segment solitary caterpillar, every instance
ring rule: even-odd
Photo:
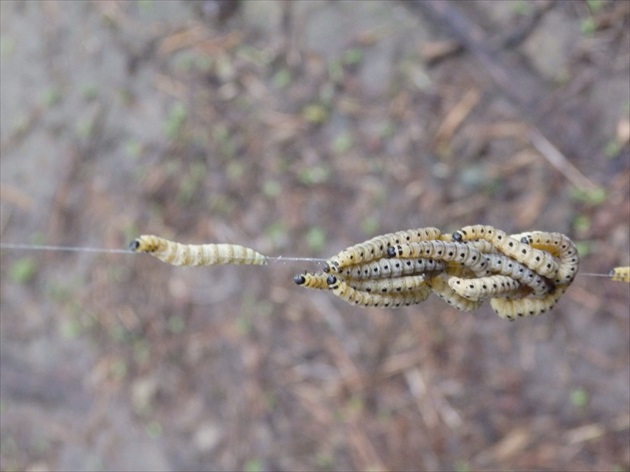
[[[178,266],[201,266],[208,265],[231,264],[263,265],[267,263],[267,257],[249,248],[233,244],[209,244],[197,245],[176,243],[153,235],[142,235],[131,242],[130,249],[136,252],[148,253],[167,263]]]
[[[475,300],[479,301],[485,299],[500,296],[505,296],[513,293],[521,287],[520,283],[515,280],[511,277],[503,275],[495,275],[476,279],[463,279],[456,277],[451,277],[448,281],[448,285],[457,293],[463,297],[471,300]]]
[[[350,286],[356,290],[376,294],[385,294],[408,293],[416,290],[423,286],[426,286],[424,275],[413,275],[411,276],[405,276],[389,279],[345,280]]]
[[[421,274],[427,272],[431,272],[442,271],[445,267],[444,263],[431,259],[408,259],[392,258],[390,259],[380,259],[370,262],[359,264],[345,268],[342,273],[344,278],[357,280],[370,279],[396,278],[405,275]]]
[[[417,304],[425,300],[432,291],[428,286],[424,285],[413,291],[403,293],[385,294],[376,294],[354,289],[346,281],[339,279],[333,275],[329,275],[327,281],[334,294],[350,304],[363,306],[386,307],[395,308]]]
[[[555,285],[545,278],[520,263],[515,261],[507,256],[500,254],[486,254],[485,256],[491,271],[496,274],[508,276],[521,283],[531,288],[534,296],[542,296],[554,290]]]
[[[327,278],[327,274],[321,274],[305,273],[303,274],[299,274],[294,277],[294,281],[296,284],[306,288],[317,289],[328,289]]]
[[[610,270],[609,276],[613,281],[626,282],[630,283],[630,267],[617,267]]]
[[[551,293],[541,298],[529,298],[529,297],[512,300],[499,298],[494,298],[490,300],[490,304],[499,317],[512,321],[519,317],[524,317],[537,316],[551,310],[569,286],[562,287],[558,287],[554,293]]]
[[[406,242],[412,242],[436,239],[440,237],[441,233],[437,228],[428,227],[428,228],[413,229],[391,233],[375,237],[362,243],[352,246],[342,251],[327,261],[327,271],[339,272],[343,268],[363,262],[368,262],[384,257],[389,246]]]
[[[388,257],[402,257],[406,258],[423,257],[449,262],[455,262],[460,263],[471,269],[477,277],[483,277],[489,275],[488,264],[485,257],[476,249],[470,245],[454,242],[437,241],[424,241],[392,246],[387,250]]]
[[[524,233],[514,237],[520,237],[520,241],[530,245],[534,248],[549,252],[559,259],[559,267],[558,272],[554,281],[557,284],[564,284],[571,283],[577,273],[579,265],[579,257],[577,249],[574,243],[566,236],[560,233],[554,233],[535,231],[536,232]]]
[[[461,296],[452,289],[449,285],[446,276],[441,274],[428,280],[427,283],[431,288],[433,292],[450,305],[461,311],[471,312],[476,310],[481,306],[481,302],[476,300],[470,300]]]
[[[480,239],[491,242],[499,251],[521,263],[543,276],[550,278],[554,278],[558,271],[559,265],[549,253],[533,248],[527,244],[523,243],[516,239],[507,235],[506,233],[491,226],[479,225],[465,227],[455,232],[452,236],[453,240],[462,242]]]

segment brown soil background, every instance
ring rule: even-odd
[[[1,237],[8,242],[123,248],[138,234],[153,233],[185,242],[234,242],[276,255],[327,257],[347,246],[384,232],[431,225],[449,232],[469,223],[491,224],[511,233],[534,229],[564,232],[581,244],[583,272],[601,272],[630,263],[630,134],[629,3],[609,1],[480,1],[446,4],[449,27],[436,19],[440,3],[352,2],[244,2],[232,12],[229,2],[2,2],[1,12]],[[630,466],[630,288],[626,285],[580,276],[551,315],[510,323],[500,320],[487,305],[474,314],[461,314],[434,298],[419,306],[398,310],[354,308],[328,294],[300,289],[291,276],[316,264],[290,263],[256,267],[174,268],[149,257],[114,254],[1,251],[0,468],[4,470],[509,470],[628,470]],[[555,155],[540,146],[539,132],[561,153],[560,166],[551,165]]]

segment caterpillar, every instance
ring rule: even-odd
[[[435,272],[444,270],[446,264],[432,259],[410,259],[393,258],[389,259],[380,259],[370,262],[359,264],[345,268],[342,272],[344,278],[357,280],[370,279],[395,278],[405,275],[421,274],[427,272]]]
[[[533,296],[542,296],[554,290],[555,286],[552,282],[505,255],[500,254],[486,254],[485,256],[491,271],[496,274],[508,276],[518,282],[531,288]]]
[[[579,257],[577,249],[574,243],[564,234],[535,231],[536,232],[524,233],[513,236],[519,238],[522,243],[528,244],[534,248],[548,252],[559,259],[559,267],[558,272],[554,281],[557,284],[568,284],[572,282],[578,270],[579,264]]]
[[[389,246],[406,242],[412,242],[437,239],[441,234],[440,230],[432,227],[427,228],[411,229],[378,236],[359,244],[348,247],[328,260],[326,266],[325,272],[338,272],[343,268],[363,262],[367,262],[384,257]]]
[[[512,321],[519,317],[524,317],[537,316],[551,310],[556,304],[569,286],[557,287],[555,292],[547,295],[541,298],[531,298],[529,297],[511,300],[502,298],[494,298],[489,301],[493,309],[499,317]]]
[[[505,232],[486,225],[474,225],[464,227],[453,233],[452,237],[454,241],[462,242],[480,239],[488,241],[492,243],[496,249],[526,266],[539,274],[548,278],[554,278],[558,271],[559,266],[551,254],[534,248],[512,237],[508,236]]]
[[[395,308],[417,304],[425,300],[432,291],[427,285],[422,285],[415,290],[404,293],[399,293],[377,294],[355,289],[345,281],[331,274],[327,279],[328,284],[336,296],[351,304],[362,306],[386,307]]]
[[[616,267],[611,270],[608,274],[612,281],[625,282],[630,282],[630,267]]]
[[[476,279],[464,279],[457,277],[451,277],[448,281],[448,285],[458,294],[466,299],[479,301],[488,298],[510,295],[520,288],[522,285],[511,277],[503,275],[495,275]]]
[[[425,285],[425,279],[424,275],[412,275],[410,276],[405,276],[389,279],[383,279],[351,280],[346,280],[346,283],[356,290],[376,294],[385,294],[408,293],[413,291]]]
[[[306,272],[302,274],[295,275],[293,280],[296,284],[306,288],[315,289],[328,289],[327,278],[327,274],[315,274]]]
[[[488,264],[485,257],[476,249],[470,245],[456,242],[448,242],[437,240],[435,241],[424,241],[398,245],[389,247],[387,251],[388,257],[402,257],[406,258],[421,257],[430,258],[448,262],[457,262],[462,264],[471,269],[477,277],[483,277],[489,275]]]
[[[148,253],[167,263],[178,266],[201,266],[208,265],[231,264],[263,265],[267,263],[267,257],[249,248],[233,244],[205,244],[201,245],[183,244],[171,241],[152,235],[142,235],[134,240],[130,245],[130,249],[135,252]]]
[[[474,311],[481,306],[481,302],[476,300],[470,300],[461,296],[450,287],[448,283],[448,280],[444,274],[439,275],[427,280],[427,285],[431,288],[433,292],[450,305],[459,310],[469,312]]]

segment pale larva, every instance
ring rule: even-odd
[[[512,321],[520,317],[526,317],[537,316],[551,310],[556,304],[567,288],[567,286],[556,287],[556,292],[548,294],[541,298],[533,298],[529,297],[517,299],[512,299],[494,298],[490,300],[490,304],[499,317]]]
[[[359,244],[351,246],[331,258],[327,262],[327,271],[339,272],[345,267],[361,263],[379,259],[385,256],[388,247],[397,244],[405,242],[411,242],[437,239],[442,234],[437,228],[427,227],[429,228],[412,229],[378,236]]]
[[[427,285],[422,285],[412,291],[402,293],[386,294],[376,294],[354,289],[345,281],[333,275],[328,275],[328,286],[332,289],[334,294],[350,304],[362,306],[385,307],[395,308],[417,304],[425,300],[432,291]]]
[[[293,280],[296,284],[305,288],[316,289],[328,289],[327,278],[327,274],[316,274],[305,272],[307,273],[296,275]]]
[[[411,275],[409,276],[404,276],[388,279],[370,279],[362,280],[346,279],[346,283],[356,290],[376,294],[385,294],[408,293],[413,291],[426,284],[424,275]]]
[[[524,233],[514,236],[524,243],[529,244],[534,248],[548,252],[557,258],[559,263],[559,268],[554,281],[557,284],[568,284],[572,282],[579,268],[579,257],[577,249],[574,243],[565,234],[534,231],[535,232]]]
[[[480,301],[486,299],[499,296],[507,296],[513,293],[521,287],[520,283],[508,276],[500,275],[494,275],[477,279],[464,279],[456,277],[451,277],[448,281],[449,286],[457,293],[463,297],[472,300]]]
[[[626,282],[630,283],[630,267],[617,267],[610,270],[609,276],[611,280],[621,282]]]
[[[480,301],[466,299],[454,291],[449,285],[447,276],[444,273],[427,280],[427,285],[431,288],[433,292],[450,305],[461,311],[470,312],[478,309],[481,305]]]
[[[413,258],[418,257],[429,258],[449,262],[454,262],[462,264],[471,269],[477,277],[482,277],[490,275],[486,259],[478,250],[471,246],[463,243],[451,242],[437,240],[435,241],[424,241],[405,244],[401,244],[390,247],[387,252],[388,257],[394,257]]]
[[[178,266],[202,266],[207,265],[232,264],[263,265],[267,263],[267,257],[249,248],[233,244],[209,244],[197,245],[176,243],[153,235],[143,235],[131,242],[130,249],[136,252],[147,253],[167,263]]]
[[[363,263],[347,267],[341,272],[344,279],[355,279],[357,280],[370,279],[396,278],[404,275],[416,275],[428,272],[434,272],[441,271],[446,267],[444,263],[430,259],[410,259],[393,258],[389,259],[379,259],[371,262]]]
[[[475,225],[465,227],[455,232],[452,236],[454,241],[468,241],[482,239],[490,242],[501,252],[521,263],[527,267],[544,276],[552,279],[556,276],[559,267],[552,255],[544,251],[538,250],[511,237],[502,231],[486,225]]]
[[[554,290],[555,286],[552,282],[520,263],[505,255],[499,253],[497,254],[485,254],[484,256],[488,262],[489,269],[495,274],[508,276],[521,283],[531,288],[533,296],[542,296]]]

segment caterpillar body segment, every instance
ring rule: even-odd
[[[559,265],[558,273],[553,281],[557,284],[566,284],[571,283],[577,273],[579,266],[579,256],[577,248],[571,239],[560,233],[552,233],[548,232],[534,231],[535,232],[523,233],[515,236],[522,242],[529,245],[536,249],[542,250],[548,252],[557,258]]]
[[[394,278],[409,275],[417,275],[429,272],[438,272],[444,270],[445,266],[443,262],[437,261],[433,259],[426,259],[418,258],[414,259],[396,258],[387,259],[387,257],[370,262],[362,263],[352,266],[347,267],[340,272],[344,278],[357,280]]]
[[[453,307],[461,311],[470,312],[477,310],[481,306],[481,302],[476,300],[471,300],[463,297],[456,292],[449,286],[447,278],[442,274],[439,275],[427,280],[427,284],[436,295]]]
[[[518,290],[522,286],[519,282],[508,276],[500,275],[494,275],[492,276],[474,279],[463,279],[456,277],[451,277],[448,281],[448,285],[458,294],[466,299],[478,301],[499,296],[508,296]]]
[[[383,307],[396,308],[418,304],[425,300],[432,291],[428,286],[423,285],[412,291],[404,293],[382,294],[377,294],[355,289],[349,285],[346,281],[339,279],[333,275],[328,275],[328,283],[334,294],[345,301],[351,304],[361,306]]]
[[[249,248],[233,244],[205,244],[201,245],[183,244],[171,241],[152,235],[142,235],[134,240],[130,245],[130,249],[136,252],[147,253],[167,263],[178,266],[200,266],[228,264],[263,265],[267,263],[267,257]]]
[[[490,269],[494,274],[508,276],[518,282],[531,288],[534,296],[543,296],[553,291],[555,286],[552,282],[528,268],[522,264],[500,253],[495,254],[485,254]]]
[[[376,294],[387,294],[410,293],[424,286],[426,289],[426,284],[424,275],[413,275],[411,276],[403,276],[389,279],[345,280],[351,287],[356,290]]]
[[[612,269],[609,273],[609,277],[614,281],[630,283],[630,267],[617,267]]]
[[[536,316],[550,311],[556,304],[569,286],[562,286],[556,288],[555,292],[547,295],[541,298],[534,298],[528,297],[516,299],[494,298],[489,301],[493,309],[499,317],[512,321],[518,318]]]
[[[367,262],[379,259],[385,256],[388,247],[395,244],[436,239],[440,237],[441,233],[439,229],[431,227],[426,228],[412,229],[378,236],[359,244],[350,247],[342,251],[327,261],[327,272],[340,272],[343,268],[363,262]]]
[[[417,258],[430,258],[453,263],[460,263],[472,270],[477,277],[484,277],[490,275],[486,259],[482,253],[469,244],[436,240],[434,241],[425,241],[402,244],[390,247],[387,253],[388,257]]]
[[[475,225],[471,226],[467,226],[453,233],[453,240],[462,242],[481,239],[488,241],[499,251],[521,263],[541,275],[551,279],[555,277],[559,269],[559,265],[549,253],[534,248],[512,237],[508,236],[505,232],[486,225]]]
[[[294,277],[294,281],[296,284],[305,288],[314,289],[320,289],[326,290],[329,288],[327,282],[327,274],[315,274],[306,272],[303,274],[299,274]]]

